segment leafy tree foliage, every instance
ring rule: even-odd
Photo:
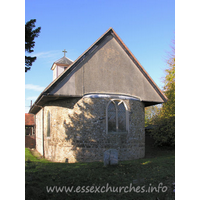
[[[34,50],[33,49],[35,45],[35,40],[34,42],[35,37],[38,37],[41,29],[41,27],[39,27],[35,29],[34,30],[32,29],[36,27],[35,26],[36,19],[32,19],[26,23],[25,26],[25,52],[32,53]],[[25,57],[25,72],[26,72],[31,69],[32,64],[36,59],[36,57],[26,56]]]
[[[165,70],[166,74],[164,82],[164,86],[163,91],[164,93],[168,99],[169,100],[165,103],[164,103],[158,114],[153,116],[151,120],[151,124],[155,125],[155,127],[152,131],[152,135],[155,140],[155,144],[158,146],[175,146],[175,53],[173,53],[170,58],[167,62],[169,67]]]
[[[152,118],[156,116],[160,112],[161,106],[157,105],[153,105],[155,106],[150,106],[145,108],[145,127],[147,127],[147,126],[152,124]]]

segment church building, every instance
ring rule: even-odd
[[[71,60],[65,56],[66,51],[64,49],[64,57],[53,63],[51,69],[53,72],[53,80],[43,91],[32,106],[29,112],[36,115],[36,148],[39,153],[49,160],[59,162],[67,162],[71,163],[78,162],[103,161],[103,155],[106,150],[111,149],[117,149],[119,160],[126,160],[142,158],[145,156],[145,129],[144,120],[145,118],[144,107],[159,104],[167,101],[166,97],[151,78],[135,57],[112,28],[110,28],[94,43],[81,55],[74,61]]]

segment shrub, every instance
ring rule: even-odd
[[[154,139],[155,141],[155,145],[158,146],[169,146],[174,147],[175,145],[175,116],[171,116],[173,117],[163,118],[159,118],[157,117],[155,121],[156,125],[154,129],[151,131],[151,135]]]

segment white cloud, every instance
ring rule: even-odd
[[[37,99],[39,97],[37,96],[29,96],[31,97],[27,97],[26,100],[32,100],[33,101]]]
[[[25,84],[25,89],[37,91],[42,91],[46,88],[38,85],[29,84]]]
[[[49,51],[45,52],[41,52],[33,54],[31,55],[34,56],[41,58],[50,58],[54,56],[56,56],[60,54],[60,52],[56,51]]]

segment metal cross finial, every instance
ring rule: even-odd
[[[61,52],[64,52],[64,57],[66,52],[67,53],[68,52],[64,49],[65,50]]]

